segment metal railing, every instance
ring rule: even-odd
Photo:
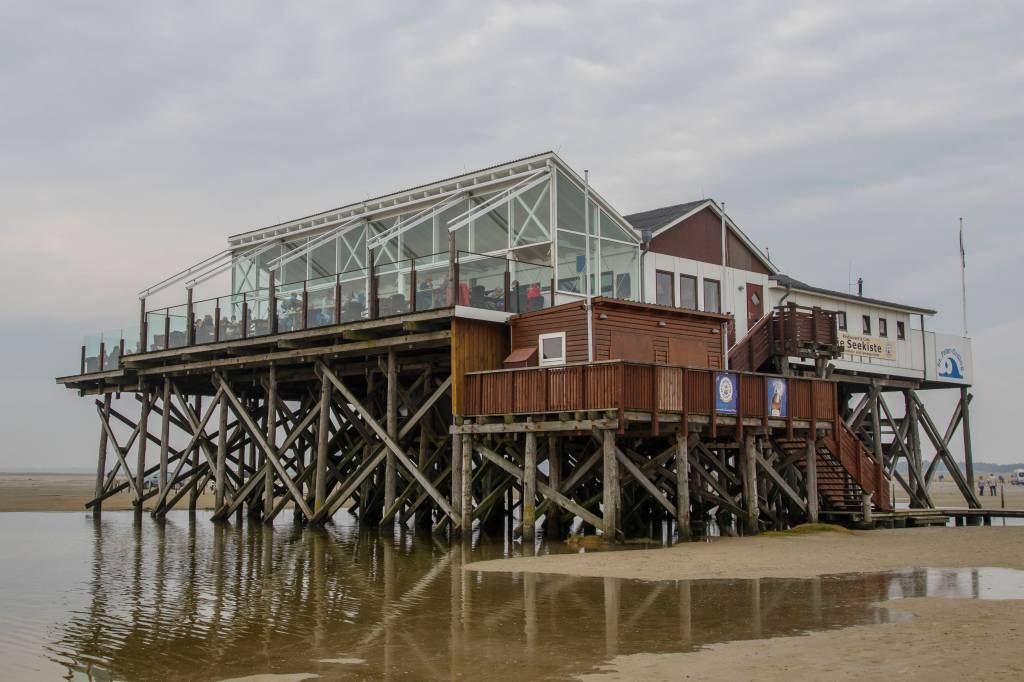
[[[84,337],[79,367],[82,374],[117,369],[123,356],[300,331],[454,306],[518,313],[551,307],[555,290],[552,266],[509,260],[503,256],[491,256],[458,250],[453,263],[448,252],[389,262],[379,257],[367,267],[289,283],[276,283],[272,271],[268,287],[195,301],[190,288],[186,303],[148,311],[142,299],[139,326]]]

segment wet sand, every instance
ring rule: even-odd
[[[86,511],[85,504],[94,497],[95,476],[76,474],[0,474],[0,512],[55,511]],[[107,510],[129,510],[133,508],[130,494],[127,489],[103,501],[103,508]],[[199,509],[212,509],[215,497],[207,490],[199,498],[198,505]],[[187,508],[187,497],[178,504]]]
[[[601,672],[578,677],[586,681],[709,679],[736,680],[761,679],[815,680],[822,679],[862,679],[873,674],[906,679],[1021,679],[1024,667],[1017,653],[1024,644],[1024,601],[991,601],[927,598],[885,602],[886,607],[913,613],[917,618],[902,622],[854,627],[805,635],[714,644],[696,652],[667,654],[639,654],[614,658]],[[879,530],[786,537],[728,538],[661,549],[520,558],[471,563],[466,570],[533,572],[586,576],[625,577],[654,581],[716,578],[809,577],[840,573],[896,570],[911,567],[979,567],[1024,568],[1024,526]]]
[[[629,578],[653,581],[718,578],[800,578],[839,573],[883,571],[915,567],[937,567],[948,568],[985,566],[1024,569],[1024,526],[993,527],[921,528],[825,533],[787,537],[722,538],[707,542],[693,542],[660,549],[624,551],[602,551],[578,555],[556,555],[477,562],[467,565],[467,570],[553,573],[580,576]]]
[[[767,679],[804,680],[851,680],[876,679],[926,680],[953,679],[1013,680],[1024,679],[1024,664],[1019,654],[1024,641],[1024,602],[933,598],[920,598],[886,602],[885,607],[915,614],[915,620],[815,632],[802,636],[712,644],[696,652],[669,654],[640,654],[616,657],[599,672],[576,677],[586,682],[610,682],[642,679],[650,681],[692,679],[739,680]]]

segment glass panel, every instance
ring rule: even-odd
[[[558,291],[581,293],[585,293],[585,285],[584,278],[586,270],[586,236],[560,230],[558,234],[557,257]]]
[[[674,293],[673,288],[674,280],[673,273],[662,271],[656,271],[656,279],[655,283],[656,295],[656,303],[661,305],[670,306],[674,305]]]
[[[416,259],[415,264],[417,279],[417,290],[415,296],[416,310],[420,311],[441,308],[447,306],[448,271],[447,254],[438,254],[445,257],[444,259],[428,256]]]
[[[510,261],[512,283],[515,294],[510,310],[514,312],[526,312],[550,307],[552,303],[552,297],[551,284],[553,276],[553,269],[549,265]]]
[[[382,317],[406,313],[410,311],[411,302],[409,289],[411,261],[405,260],[390,266],[383,266],[377,275],[377,293],[378,315]]]
[[[398,239],[391,239],[374,249],[374,265],[379,264],[392,263],[398,260]],[[370,223],[370,234],[376,235],[386,231],[395,225],[400,217],[393,217]]]
[[[584,207],[584,195],[582,190],[572,181],[566,177],[563,173],[559,172],[557,178],[557,228],[584,232],[585,228]]]
[[[232,274],[232,291],[236,293],[255,289],[257,285],[257,265],[252,259],[244,258],[237,258],[234,262]]]
[[[106,370],[119,368],[120,346],[122,338],[122,330],[118,329],[105,332],[102,333],[100,338],[102,345],[103,358],[102,369]]]
[[[217,299],[209,299],[209,300],[194,302],[193,305],[194,327],[195,331],[194,338],[196,344],[209,343],[215,341],[216,325],[216,313]]]
[[[147,312],[146,317],[147,337],[146,348],[149,351],[163,350],[167,348],[166,339],[165,323],[167,318],[167,309],[149,312]]]
[[[247,334],[248,337],[262,336],[270,333],[270,316],[269,291],[266,289],[259,289],[248,296],[246,301],[248,325]]]
[[[708,312],[721,312],[720,301],[719,282],[705,278],[703,282],[704,304],[704,310]]]
[[[697,310],[697,280],[695,276],[684,275],[680,275],[680,307]]]
[[[629,231],[622,226],[606,212],[602,210],[600,213],[600,233],[602,237],[616,239],[626,241],[635,241],[635,236]]]
[[[168,309],[169,327],[169,335],[168,348],[179,348],[188,345],[188,309],[187,305],[179,305]]]
[[[342,273],[366,267],[366,251],[365,244],[367,225],[363,224],[350,228],[338,236],[338,261],[336,271]]]
[[[550,240],[550,222],[549,183],[544,183],[516,197],[512,203],[513,226],[512,243],[513,247]]]
[[[441,252],[447,252],[448,248],[448,239],[447,235],[449,223],[461,214],[465,213],[469,207],[468,199],[463,199],[441,213],[439,217],[439,239],[438,250]],[[469,226],[464,226],[453,233],[455,244],[456,251],[470,251],[469,234]]]
[[[138,326],[134,326],[132,327],[127,327],[122,330],[122,334],[124,341],[124,355],[136,354],[140,352],[139,345],[140,330]]]
[[[504,257],[492,257],[466,253],[459,253],[459,282],[458,303],[476,308],[503,311],[505,303],[505,273],[509,263]]]
[[[407,230],[401,235],[403,258],[408,259],[429,256],[434,253],[434,223],[432,215],[428,215],[421,221]]]
[[[337,237],[321,243],[311,251],[309,262],[309,271],[307,275],[307,279],[317,278],[334,275],[337,271]]]
[[[363,319],[367,316],[367,298],[368,274],[365,269],[357,269],[346,272],[341,275],[341,322],[348,322],[357,321]]]
[[[100,371],[100,356],[99,358],[101,339],[101,335],[88,335],[83,338],[83,344],[85,347],[85,367],[84,371],[87,373]]]
[[[503,201],[491,210],[484,214],[475,218],[472,223],[472,251],[481,254],[508,249],[509,240],[509,210],[507,201]],[[479,206],[495,195],[484,196],[475,196],[471,198],[474,206]]]
[[[590,254],[588,263],[590,271],[589,279],[590,291],[585,293],[592,295],[598,295],[600,292],[594,278],[599,276],[598,270],[599,256],[600,240],[595,238],[589,238]]]
[[[636,300],[640,288],[634,284],[638,281],[639,249],[636,245],[623,244],[606,240],[601,240],[601,250],[600,267],[602,279],[602,295],[611,296],[615,298],[627,300]]]
[[[281,246],[276,246],[268,249],[265,253],[259,254],[256,258],[257,267],[256,288],[264,288],[269,285],[270,275],[270,271],[267,263],[280,257],[281,253]]]
[[[307,278],[307,266],[308,254],[304,254],[290,260],[278,269],[278,284],[292,284],[297,282],[301,282]],[[306,247],[307,238],[288,242],[283,247],[282,253],[286,259],[290,255]]]
[[[334,323],[335,309],[335,291],[336,277],[332,276],[313,279],[307,282],[306,304],[307,308],[307,328],[316,328],[330,325]]]
[[[297,285],[289,285],[279,288],[275,293],[277,312],[277,329],[279,333],[284,333],[303,329],[302,314],[304,302],[304,295],[301,284]]]
[[[218,298],[218,304],[220,308],[219,331],[219,341],[228,341],[242,338],[243,295],[235,295]],[[250,292],[249,296],[255,295]]]

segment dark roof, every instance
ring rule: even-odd
[[[779,285],[810,293],[815,293],[851,301],[900,309],[911,312],[932,315],[936,314],[936,311],[925,308],[860,296],[853,294],[812,286],[783,274],[771,275],[772,280],[776,281]]]
[[[637,231],[656,230],[669,224],[689,213],[709,200],[703,199],[655,209],[624,216],[624,217]]]

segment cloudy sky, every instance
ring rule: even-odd
[[[223,247],[227,235],[543,150],[555,149],[576,169],[590,169],[592,183],[623,213],[709,196],[726,201],[730,214],[785,271],[808,282],[846,290],[850,272],[865,279],[866,294],[937,308],[931,328],[956,332],[961,326],[956,220],[964,215],[968,229],[968,286],[976,371],[974,422],[976,460],[1024,461],[1015,428],[1024,376],[1016,352],[1024,333],[1024,313],[1014,305],[1024,253],[1024,49],[1024,4],[1011,2],[847,3],[514,2],[313,2],[37,3],[0,0],[0,303],[0,354],[3,371],[1,468],[93,465],[98,425],[90,403],[56,387],[52,377],[76,371],[81,333],[135,323],[139,289]]]

